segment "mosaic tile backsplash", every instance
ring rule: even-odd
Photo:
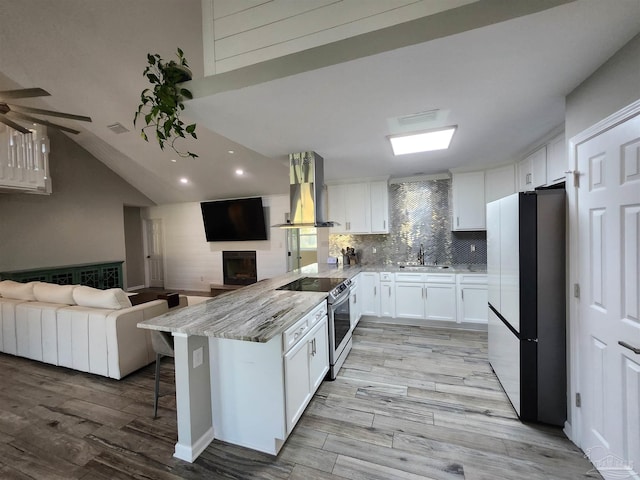
[[[342,259],[341,249],[349,247],[355,248],[361,263],[395,265],[400,263],[417,262],[421,243],[424,248],[425,264],[486,264],[486,232],[451,232],[451,179],[441,179],[392,184],[389,187],[390,233],[386,235],[377,234],[365,235],[341,235],[333,234],[329,236],[329,254]]]

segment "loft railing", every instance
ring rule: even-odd
[[[34,125],[29,134],[23,134],[8,127],[0,126],[0,191],[8,192],[13,191],[47,194],[51,194],[51,180],[49,174],[49,165],[48,161],[49,151],[49,140],[47,134],[46,127],[39,125]]]

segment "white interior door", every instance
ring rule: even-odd
[[[640,116],[637,116],[578,145],[576,149],[577,168],[580,174],[577,198],[579,283],[581,292],[578,308],[579,348],[579,391],[581,398],[580,446],[606,479],[621,478],[637,479],[640,466],[640,354],[634,352],[632,348],[640,348],[640,253]]]
[[[162,223],[162,219],[150,219],[145,220],[146,254],[146,273],[149,287],[164,287],[163,258],[163,244]]]

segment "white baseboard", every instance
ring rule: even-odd
[[[454,322],[430,320],[412,319],[385,317],[377,317],[365,315],[360,319],[366,320],[372,323],[382,323],[402,325],[444,328],[479,331],[486,332],[488,328],[487,324],[477,323],[458,323]]]
[[[176,443],[174,457],[190,463],[193,463],[198,456],[203,452],[214,439],[214,431],[212,425],[192,446]]]
[[[136,285],[138,286],[129,287],[128,286],[127,291],[134,291],[139,290],[145,288],[145,285]]]

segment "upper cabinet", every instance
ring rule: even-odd
[[[550,186],[556,184],[565,180],[566,160],[566,151],[564,133],[553,139],[518,163],[518,185],[519,191],[529,191],[542,186]]]
[[[452,230],[457,231],[485,230],[485,171],[478,172],[454,173],[452,181],[453,207]]]
[[[565,180],[565,171],[568,169],[566,155],[565,138],[563,133],[550,141],[547,147],[547,166],[546,171],[547,175],[546,184],[551,185],[561,182]]]
[[[327,185],[328,197],[328,219],[341,224],[331,228],[330,233],[335,234],[354,234],[389,233],[388,188],[386,181],[366,182],[347,184]]]
[[[389,233],[389,213],[388,190],[388,186],[387,181],[370,182],[370,195],[371,217],[371,233]]]
[[[520,191],[526,191],[533,190],[538,187],[545,185],[547,180],[546,170],[547,156],[547,150],[546,146],[543,146],[518,163],[518,175],[519,181],[518,183]]]

